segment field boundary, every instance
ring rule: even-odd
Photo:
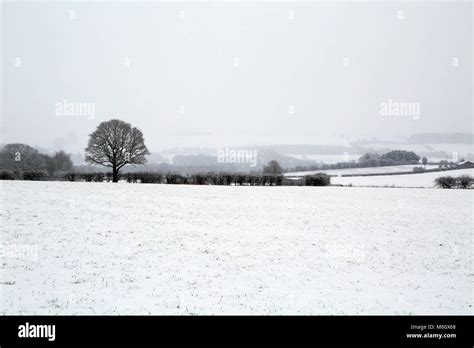
[[[435,172],[444,172],[458,170],[467,169],[471,169],[474,167],[460,167],[458,168],[440,168],[428,169],[418,172],[414,172],[413,170],[409,171],[397,172],[373,173],[350,174],[333,175],[329,175],[332,177],[350,177],[371,176],[376,176],[397,175],[418,174],[430,173]]]

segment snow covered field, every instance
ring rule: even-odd
[[[423,187],[430,188],[434,187],[435,179],[442,176],[450,176],[457,177],[463,175],[469,175],[474,177],[474,169],[461,169],[457,170],[452,170],[440,172],[413,174],[391,175],[357,177],[331,177],[331,184],[338,184],[347,185],[351,184],[354,186],[386,186],[409,187]]]
[[[0,313],[5,314],[350,314],[472,314],[472,215],[473,190],[458,190],[316,187],[247,187],[49,182],[1,181],[1,195],[1,282]],[[14,252],[23,248],[33,251],[20,257]]]
[[[330,175],[368,174],[377,173],[394,173],[412,171],[414,167],[424,167],[421,163],[416,165],[405,165],[389,166],[379,167],[357,168],[351,168],[341,169],[327,170],[309,171],[286,173],[284,174],[285,176],[294,177],[310,175],[317,173],[324,173]],[[438,168],[438,165],[426,165],[426,169],[431,169]]]

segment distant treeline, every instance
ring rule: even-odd
[[[34,180],[36,178],[43,178],[60,176],[67,172],[73,170],[73,165],[69,155],[63,151],[59,151],[51,155],[41,153],[29,145],[18,143],[4,145],[0,150],[0,169],[3,179],[10,176],[14,179]]]
[[[377,153],[367,153],[360,157],[358,161],[344,162],[339,162],[335,164],[322,164],[307,166],[297,166],[293,168],[286,168],[284,172],[298,172],[307,171],[328,170],[352,168],[362,168],[375,167],[388,166],[401,165],[418,164],[421,158],[421,157],[412,151],[394,150],[381,155]]]

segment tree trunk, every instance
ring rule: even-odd
[[[115,164],[114,163],[112,170],[113,168],[113,181],[114,183],[118,182],[118,169],[117,169]]]

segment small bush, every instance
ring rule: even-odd
[[[92,180],[95,182],[103,182],[105,177],[105,174],[101,172],[99,172],[94,174]]]
[[[219,174],[215,173],[211,173],[213,174],[208,174],[207,177],[206,181],[211,183],[213,185],[223,185],[225,182],[225,180],[223,176]]]
[[[277,176],[276,177],[276,185],[278,186],[282,186],[283,180],[283,175],[279,175]]]
[[[43,180],[47,178],[48,176],[48,174],[46,170],[28,170],[23,172],[23,180]]]
[[[474,182],[474,178],[468,175],[463,175],[457,178],[457,186],[462,189],[470,188],[470,187]]]
[[[225,185],[230,185],[234,182],[233,180],[233,176],[229,174],[225,174],[224,177]]]
[[[321,173],[317,174],[308,176],[305,176],[305,186],[328,186],[330,183],[330,177],[326,174]]]
[[[271,186],[271,184],[272,176],[270,175],[262,175],[261,178],[261,184],[264,186]]]
[[[236,174],[233,179],[234,183],[239,185],[242,186],[245,180],[245,175],[240,174]]]
[[[435,179],[435,183],[437,187],[438,187],[446,189],[454,188],[456,184],[456,178],[455,178],[451,176],[443,176]]]
[[[142,183],[162,183],[163,181],[163,176],[161,173],[147,172],[139,172],[137,173],[131,173],[129,177],[130,181],[127,178],[127,181],[131,182],[136,182],[140,181]]]
[[[194,174],[196,175],[192,175],[191,180],[193,184],[198,185],[206,185],[207,183],[206,176],[202,174]]]
[[[74,182],[76,179],[76,173],[72,172],[71,172],[64,174],[65,179],[67,179],[69,181]]]
[[[82,175],[85,181],[88,182],[92,182],[94,177],[94,174],[90,173],[86,173]]]
[[[225,175],[221,174],[216,174],[216,179],[217,185],[227,185],[227,180]]]
[[[106,182],[112,182],[113,178],[113,174],[111,172],[107,172],[105,175],[105,178]],[[118,179],[119,181],[120,179],[120,175]]]
[[[267,186],[281,186],[283,182],[283,175],[262,175],[260,181],[262,185]]]
[[[15,178],[14,172],[6,170],[2,170],[1,172],[0,170],[0,180],[14,180]]]
[[[188,178],[178,174],[174,174],[168,173],[170,174],[166,174],[166,183],[169,184],[187,184],[188,182]]]

